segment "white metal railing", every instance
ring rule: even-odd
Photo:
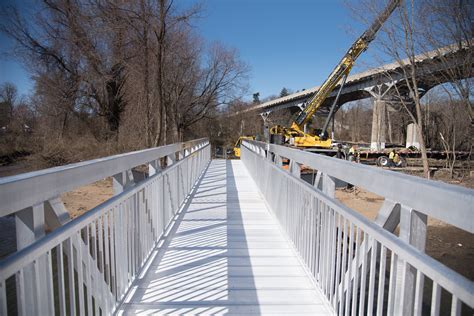
[[[120,173],[140,164],[149,163],[151,168],[150,177],[129,185],[124,180],[121,192],[83,215],[58,227],[48,234],[0,261],[0,314],[40,315],[69,314],[107,315],[113,313],[124,297],[175,215],[186,200],[188,195],[210,160],[210,146],[206,139],[167,146],[77,164],[0,180],[0,192],[3,215],[14,213],[18,208],[45,202],[50,197],[71,189],[79,183],[88,183],[104,177]],[[21,180],[21,187],[33,190],[25,203],[18,195],[7,196],[5,192],[11,192],[9,185],[18,187]],[[163,169],[158,162],[160,157],[168,157],[167,167]],[[71,175],[84,178],[74,180]],[[22,191],[26,197],[30,191]],[[75,184],[67,183],[67,178]]]
[[[426,232],[426,216],[433,216],[473,233],[473,190],[466,189],[395,173],[285,147],[253,141],[244,141],[241,151],[241,159],[257,184],[269,207],[277,218],[320,288],[337,313],[341,315],[394,315],[419,315],[424,314],[439,315],[441,306],[453,315],[471,314],[474,306],[474,283],[424,253],[424,237],[416,234]],[[382,208],[392,209],[389,218],[398,208],[399,237],[384,229],[386,222],[375,223],[334,199],[334,185],[340,179],[362,187],[387,198]],[[301,163],[318,171],[314,186],[301,180],[299,173]],[[282,158],[290,159],[289,170],[281,168]],[[400,184],[406,187],[395,190]]]

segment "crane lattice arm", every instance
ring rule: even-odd
[[[292,129],[302,130],[304,126],[311,118],[343,77],[348,75],[356,60],[362,52],[366,50],[370,42],[374,39],[375,35],[384,23],[399,4],[401,0],[391,0],[384,10],[371,25],[356,41],[351,47],[318,90],[312,97],[305,108],[300,113],[291,126]]]

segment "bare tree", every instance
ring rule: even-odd
[[[423,114],[421,102],[421,98],[425,91],[423,86],[419,80],[419,72],[416,60],[416,56],[420,53],[417,35],[418,29],[417,19],[420,12],[414,0],[406,0],[401,3],[398,8],[387,22],[382,26],[380,33],[372,47],[380,49],[383,55],[387,56],[398,64],[400,71],[397,75],[403,79],[393,86],[393,95],[405,110],[416,127],[419,141],[424,173],[425,177],[429,177],[429,168],[425,143],[423,132]],[[375,16],[379,10],[380,2],[369,0],[364,2],[355,9],[356,16],[366,23],[369,15]],[[384,74],[394,81],[398,81],[390,71]]]
[[[194,32],[191,22],[200,12],[199,4],[187,8],[179,7],[171,0],[91,1],[44,0],[41,4],[41,10],[33,16],[28,16],[13,7],[6,7],[1,10],[0,30],[16,41],[16,53],[32,72],[35,83],[35,107],[42,123],[41,131],[50,144],[62,143],[67,144],[81,136],[94,138],[86,141],[103,144],[100,148],[114,147],[116,151],[154,146],[182,140],[187,137],[186,133],[194,134],[193,127],[202,120],[212,118],[225,106],[240,97],[246,86],[247,67],[239,59],[237,52],[217,44],[208,45]]]
[[[9,123],[13,116],[13,112],[15,104],[17,100],[18,95],[17,88],[11,83],[7,82],[0,85],[0,127],[4,127]]]
[[[422,13],[419,17],[420,31],[418,35],[420,39],[420,45],[426,51],[436,51],[436,58],[432,62],[441,64],[446,70],[440,74],[441,78],[433,78],[434,82],[439,81],[449,83],[441,86],[450,99],[459,99],[467,111],[471,126],[470,146],[472,149],[472,139],[474,135],[474,114],[472,102],[470,100],[472,96],[474,78],[474,51],[473,47],[474,35],[474,28],[472,22],[471,10],[469,1],[457,0],[458,1],[440,0],[423,0],[421,6]],[[451,55],[446,53],[447,50],[458,50],[456,59]],[[451,106],[458,106],[457,102],[449,102]],[[453,68],[453,62],[458,66]]]
[[[401,77],[394,86],[393,94],[417,129],[425,176],[429,175],[429,169],[426,151],[426,128],[432,128],[424,123],[428,120],[425,116],[431,113],[429,109],[423,107],[421,98],[430,89],[441,82],[449,82],[451,90],[457,93],[464,103],[472,122],[472,105],[469,99],[472,94],[472,81],[473,71],[472,46],[473,30],[469,15],[469,3],[463,0],[455,1],[444,0],[424,1],[406,0],[383,27],[373,47],[379,49],[379,55],[396,61],[400,69],[399,74],[385,73],[393,80]],[[416,56],[425,52],[435,50],[439,53],[435,56],[431,53],[429,57],[437,66],[441,64],[446,71],[431,78],[421,72],[417,63]],[[367,0],[353,10],[358,18],[365,22],[378,12],[379,1]],[[456,48],[463,54],[461,67],[452,67],[453,57],[445,52],[452,48]],[[449,87],[445,84],[443,88]],[[455,61],[459,64],[459,60]]]

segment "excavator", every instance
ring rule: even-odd
[[[270,136],[271,142],[278,143],[288,143],[293,146],[306,148],[309,147],[330,148],[332,144],[332,140],[327,136],[327,129],[334,113],[340,95],[349,73],[358,57],[367,49],[369,44],[374,40],[376,34],[381,27],[399,4],[402,0],[391,0],[383,11],[366,31],[356,40],[319,89],[310,99],[289,127],[279,125],[273,126],[270,130]],[[342,82],[324,124],[318,135],[312,135],[304,131],[304,128],[329,95],[339,83]]]
[[[257,138],[254,136],[241,136],[237,141],[233,149],[235,157],[240,158],[240,151],[241,145],[243,140],[254,140]]]

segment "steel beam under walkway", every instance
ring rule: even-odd
[[[188,201],[177,216],[176,221],[164,242],[155,251],[155,256],[142,274],[133,285],[118,314],[236,314],[240,315],[261,314],[330,314],[331,308],[326,305],[326,299],[315,285],[300,261],[292,245],[281,231],[279,225],[269,211],[255,184],[241,161],[213,160]]]

